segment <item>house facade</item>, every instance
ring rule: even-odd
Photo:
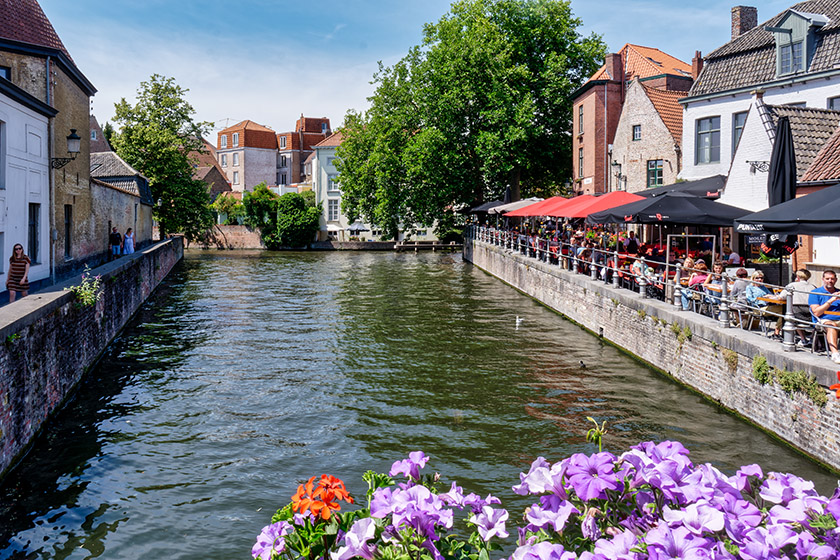
[[[279,133],[277,135],[278,152],[277,157],[277,171],[276,184],[280,187],[304,182],[306,173],[304,168],[307,158],[314,153],[314,146],[332,135],[329,118],[323,117],[319,118],[305,117],[302,113],[300,118],[295,122],[295,131]]]
[[[331,239],[342,239],[347,228],[351,225],[341,210],[341,193],[338,181],[338,171],[335,165],[336,149],[341,143],[343,139],[341,133],[337,132],[313,146],[313,154],[311,158],[311,184],[316,196],[316,204],[321,204],[322,214],[320,224],[319,241]]]
[[[634,79],[627,89],[624,102],[614,138],[607,181],[608,191],[622,190],[634,192],[674,183],[681,169],[682,109],[677,100],[686,94],[681,91],[672,91],[650,87],[638,79]]]
[[[687,92],[691,86],[693,77],[691,66],[655,48],[627,44],[617,53],[608,54],[602,67],[580,88],[573,95],[573,159],[574,189],[576,194],[597,194],[619,189],[621,181],[613,171],[611,153],[616,136],[616,132],[626,98],[627,90],[632,80],[637,79],[650,89],[669,91]],[[630,124],[638,127],[641,134],[641,122]]]
[[[106,215],[97,209],[97,213],[102,219],[90,222],[91,227],[102,228],[109,233],[112,226],[117,228],[123,235],[128,228],[132,228],[135,235],[135,243],[138,248],[147,245],[152,241],[153,231],[153,208],[154,204],[148,179],[128,164],[112,150],[103,152],[95,152],[90,155],[91,165],[91,188],[99,190],[98,199],[109,201],[104,207],[112,209]],[[72,258],[72,247],[68,246],[65,251],[71,251],[67,258]]]
[[[721,174],[728,175],[733,164],[744,164],[732,158],[744,133],[747,116],[754,102],[754,92],[758,91],[767,105],[836,109],[840,108],[840,67],[836,66],[840,55],[840,0],[812,0],[798,3],[758,26],[756,8],[741,6],[732,9],[733,33],[731,41],[709,54],[705,59],[702,71],[687,96],[681,102],[684,108],[683,149],[685,154],[682,178],[690,180]],[[725,190],[739,189],[737,185],[729,181]],[[769,153],[761,161],[769,160]]]
[[[275,185],[277,172],[277,134],[271,129],[249,120],[245,120],[219,132],[216,151],[218,162],[234,192],[251,192],[257,184]]]

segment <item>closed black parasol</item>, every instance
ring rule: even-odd
[[[793,138],[788,117],[784,116],[779,118],[776,129],[776,135],[771,155],[768,179],[768,204],[771,207],[796,198],[797,173]]]

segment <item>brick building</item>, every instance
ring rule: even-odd
[[[23,243],[32,261],[29,279],[35,283],[71,274],[86,263],[96,264],[106,257],[109,225],[114,224],[123,231],[131,224],[119,221],[128,209],[133,209],[139,197],[99,181],[90,181],[90,99],[97,91],[76,65],[50,22],[36,0],[0,0],[0,77],[7,92],[19,92],[19,98],[37,102],[34,107],[49,107],[39,115],[47,117],[46,126],[34,108],[28,116],[32,126],[19,127],[19,119],[7,111],[0,114],[0,128],[5,130],[5,141],[0,146],[0,176],[5,192],[0,198],[0,213],[25,222],[25,226],[0,220],[0,249],[5,257],[15,242]],[[69,154],[70,140],[78,139],[78,151]],[[149,241],[138,236],[138,244]]]
[[[267,185],[274,185],[276,180],[277,146],[276,133],[272,129],[249,120],[245,120],[219,132],[216,152],[218,161],[234,192],[252,191],[255,186],[263,182]]]
[[[306,117],[302,114],[296,122],[294,131],[277,134],[278,151],[277,170],[277,185],[286,185],[304,182],[306,174],[304,167],[308,157],[314,153],[313,147],[327,138],[332,134],[329,119],[325,117],[319,118]]]
[[[626,44],[619,52],[608,54],[604,65],[580,88],[573,95],[573,155],[574,189],[577,194],[592,194],[608,192],[611,188],[610,179],[610,147],[613,143],[629,85],[632,80],[639,79],[647,89],[688,92],[693,82],[691,66],[655,48]]]

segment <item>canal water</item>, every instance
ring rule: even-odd
[[[452,254],[290,253],[204,253],[188,255],[114,343],[25,459],[0,487],[0,559],[164,558],[171,559],[247,559],[256,534],[307,478],[327,472],[344,479],[351,491],[362,498],[364,470],[387,471],[392,462],[419,448],[433,458],[429,466],[473,492],[499,494],[517,519],[526,503],[509,489],[539,454],[553,461],[575,452],[593,452],[585,437],[589,416],[607,422],[606,449],[617,452],[643,440],[679,439],[690,448],[695,462],[711,462],[728,471],[755,461],[768,470],[793,472],[816,481],[821,492],[830,492],[838,480],[759,431],[720,410]]]

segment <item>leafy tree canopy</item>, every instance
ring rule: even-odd
[[[227,193],[220,193],[209,208],[219,214],[225,214],[226,218],[225,225],[235,225],[239,223],[239,218],[245,218],[245,206],[237,199]]]
[[[183,232],[188,239],[195,239],[212,225],[213,216],[209,208],[210,196],[205,184],[193,178],[193,166],[188,154],[192,151],[203,151],[202,135],[209,131],[210,123],[193,121],[194,110],[185,98],[187,91],[176,84],[174,79],[155,74],[148,81],[142,82],[138,91],[136,104],[131,105],[124,98],[115,105],[115,122],[120,129],[111,136],[112,146],[122,158],[149,179],[153,197],[159,203],[155,208],[155,215],[162,235],[173,232]]]
[[[402,224],[420,223],[429,226],[453,206],[502,197],[509,186],[515,199],[522,195],[551,194],[571,175],[572,94],[598,68],[606,53],[606,45],[598,35],[580,36],[581,20],[573,16],[569,0],[459,0],[439,22],[425,25],[423,42],[392,67],[381,67],[374,77],[376,88],[368,113],[348,112],[342,131],[344,139],[337,151],[344,210],[353,220],[360,215],[393,236]]]
[[[243,201],[245,212],[245,221],[248,226],[259,229],[264,243],[268,249],[278,249],[282,247],[303,247],[311,243],[319,226],[321,211],[320,205],[314,205],[314,197],[296,193],[288,193],[280,196],[269,190],[264,182],[255,187],[253,192],[246,194]]]

